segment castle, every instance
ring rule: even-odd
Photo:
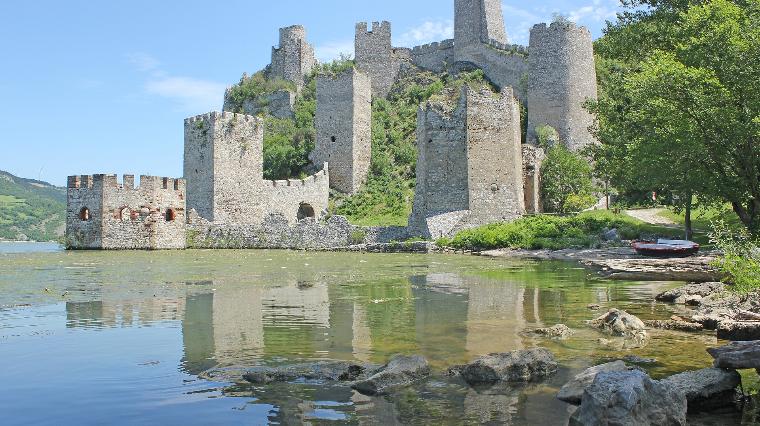
[[[246,102],[234,112],[228,89],[223,110],[185,120],[184,179],[142,177],[140,187],[135,190],[133,178],[126,175],[121,185],[113,175],[71,176],[68,184],[67,247],[75,249],[184,249],[187,235],[205,235],[201,246],[218,247],[222,238],[238,247],[325,248],[419,236],[430,238],[450,236],[463,229],[540,212],[540,169],[544,154],[537,144],[536,129],[546,125],[555,129],[566,146],[576,152],[595,142],[589,130],[593,120],[583,103],[598,96],[591,34],[587,29],[565,21],[536,25],[531,29],[529,47],[509,44],[499,0],[455,0],[455,38],[407,49],[393,46],[390,22],[358,23],[355,27],[355,67],[339,74],[317,76],[315,149],[309,157],[316,174],[300,180],[267,181],[263,179],[263,121],[259,116],[267,113],[279,118],[293,118],[295,98],[318,63],[303,26],[282,28],[265,75],[291,84],[294,89],[277,91]],[[358,192],[368,177],[371,158],[372,99],[387,97],[400,76],[408,69],[453,73],[478,68],[500,93],[464,87],[460,93],[449,94],[448,101],[430,101],[419,107],[417,125],[417,183],[412,215],[406,228],[364,229],[350,225],[344,219],[333,217],[326,221],[330,189],[351,195]],[[521,106],[527,109],[527,144],[522,144]]]

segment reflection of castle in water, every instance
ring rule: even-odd
[[[464,360],[486,353],[524,348],[521,333],[529,321],[535,322],[534,294],[538,298],[538,291],[524,288],[519,284],[479,277],[450,274],[430,274],[383,284],[371,283],[347,286],[331,286],[324,283],[303,283],[292,277],[288,283],[277,286],[247,285],[229,282],[214,282],[214,292],[187,296],[182,330],[185,349],[184,367],[193,374],[216,365],[256,364],[260,360],[280,357],[288,359],[352,359],[381,362],[393,353],[404,352],[420,353],[435,363],[446,363],[453,359]]]

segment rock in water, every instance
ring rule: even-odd
[[[599,373],[591,385],[585,390],[580,408],[574,413],[570,421],[570,425],[615,425],[626,426],[655,425],[659,426],[686,425],[687,402],[683,393],[653,380],[644,372],[637,370],[632,371]]]
[[[679,331],[690,332],[699,332],[704,330],[704,326],[700,323],[696,322],[691,322],[672,320],[647,320],[649,321],[644,321],[645,325],[651,328],[655,328],[659,329]]]
[[[494,384],[498,382],[531,382],[556,373],[558,365],[550,351],[544,348],[534,348],[534,349],[493,354],[482,356],[461,368],[461,375],[469,385],[488,384]]]
[[[673,387],[685,395],[688,403],[688,412],[708,411],[733,405],[736,389],[741,381],[740,374],[733,370],[726,370],[715,368],[708,368],[703,370],[684,372],[659,381],[663,384]]]
[[[548,328],[541,328],[533,330],[533,333],[536,334],[558,339],[563,339],[567,338],[573,334],[573,332],[570,328],[563,324],[558,324]]]
[[[646,336],[646,326],[639,318],[624,311],[616,309],[610,309],[607,313],[589,322],[590,325],[612,334],[627,337],[633,337]]]
[[[760,340],[760,322],[723,321],[719,325],[717,331],[717,336],[719,340],[742,341],[751,341]]]
[[[760,341],[749,341],[745,342],[734,342],[725,346],[717,348],[711,348],[706,351],[714,358],[714,365],[716,368],[733,369],[749,369],[751,368],[760,369]]]
[[[379,367],[367,364],[359,364],[348,362],[337,361],[335,362],[319,362],[299,364],[276,367],[255,367],[248,370],[242,377],[249,382],[256,384],[265,384],[275,382],[285,382],[300,379],[315,380],[338,381],[353,381],[365,374],[372,374]]]
[[[565,402],[580,406],[585,389],[591,385],[598,374],[604,372],[615,372],[628,371],[629,369],[623,361],[617,361],[599,365],[589,368],[577,375],[569,382],[562,387],[557,395],[558,399]]]
[[[703,283],[694,283],[661,293],[654,298],[658,301],[679,304],[685,304],[691,299],[695,299],[696,297],[703,298],[715,293],[723,291],[725,287],[725,284],[720,282],[707,282]]]
[[[430,368],[428,363],[424,357],[420,356],[407,356],[397,355],[392,358],[387,365],[380,369],[380,371],[365,380],[358,381],[352,385],[352,388],[365,395],[375,395],[386,394],[390,389],[409,385],[415,381],[428,376],[430,373]]]

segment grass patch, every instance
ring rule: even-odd
[[[733,210],[730,205],[726,204],[718,207],[699,207],[692,212],[692,221],[695,231],[705,233],[712,229],[712,224],[717,221],[721,221],[733,229],[741,229],[743,226],[738,217]],[[666,210],[659,215],[674,222],[682,226],[685,224],[685,218],[683,213],[677,213],[671,210]]]
[[[18,198],[14,196],[10,195],[0,195],[0,206],[12,205],[21,204],[25,203],[25,199]]]
[[[623,239],[633,239],[659,237],[673,238],[678,236],[679,230],[648,224],[625,214],[616,214],[610,211],[593,211],[571,216],[557,216],[541,215],[524,217],[513,222],[496,223],[460,232],[451,240],[438,240],[438,244],[458,249],[481,250],[502,248],[523,249],[545,249],[556,250],[568,248],[597,248],[601,243],[603,231],[616,228]]]

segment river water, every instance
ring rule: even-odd
[[[643,367],[655,378],[711,364],[706,348],[717,345],[714,333],[694,334],[653,330],[647,347],[626,349],[616,343],[600,345],[601,335],[584,324],[602,312],[587,309],[589,304],[625,309],[645,319],[665,319],[680,309],[653,302],[653,296],[678,284],[600,281],[573,263],[538,262],[445,255],[399,255],[315,253],[280,251],[84,252],[65,252],[55,247],[0,244],[0,409],[3,424],[299,424],[388,424],[401,423],[448,424],[475,423],[549,425],[567,423],[571,407],[553,398],[559,387],[585,367],[631,354],[658,360]],[[273,365],[322,359],[384,362],[397,353],[425,355],[437,372],[487,353],[529,348],[543,345],[555,353],[562,367],[556,376],[539,384],[493,389],[472,389],[460,382],[436,377],[390,397],[367,398],[344,388],[314,383],[300,383],[262,388],[207,381],[198,376],[212,367]],[[564,342],[530,336],[524,331],[563,322],[577,332]]]

